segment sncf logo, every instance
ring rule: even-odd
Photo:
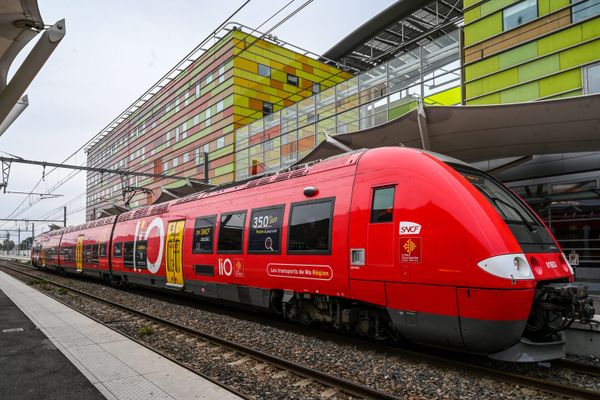
[[[417,224],[417,223],[406,221],[400,221],[399,235],[415,235],[419,234],[421,229],[421,225]]]
[[[546,264],[547,267],[550,268],[555,268],[557,267],[557,263],[554,261],[547,261]]]

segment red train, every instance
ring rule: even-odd
[[[32,254],[33,265],[89,275],[106,280],[178,290],[213,299],[241,303],[267,309],[302,323],[321,322],[377,338],[389,337],[458,350],[486,354],[499,359],[525,361],[549,359],[561,356],[565,345],[562,331],[574,318],[588,320],[595,314],[585,288],[573,284],[573,272],[547,228],[528,206],[499,182],[465,163],[441,155],[408,148],[383,148],[353,152],[294,170],[283,172],[227,187],[216,188],[162,204],[147,207],[37,236]]]

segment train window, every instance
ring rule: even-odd
[[[119,242],[114,244],[113,255],[114,258],[122,258],[123,256],[123,243],[121,242]]]
[[[133,247],[133,242],[124,242],[123,244],[123,248],[124,266],[127,267],[133,268],[133,252],[134,254]]]
[[[284,210],[284,206],[278,206],[276,207],[263,208],[253,210],[250,219],[249,226],[248,253],[267,253],[280,254],[281,233]]]
[[[220,222],[218,242],[218,251],[222,253],[241,253],[242,251],[243,235],[246,211],[232,213],[222,214],[220,218]]]
[[[135,260],[136,262],[135,264],[136,268],[147,268],[147,241],[145,240],[141,240],[136,242]]]
[[[107,243],[101,243],[99,246],[99,256],[100,258],[104,258],[107,257]]]
[[[84,248],[84,256],[83,261],[87,263],[88,263],[91,261],[92,249],[91,250],[92,246],[90,245],[86,245]]]
[[[98,244],[95,244],[91,246],[91,263],[98,263]]]
[[[292,204],[290,213],[288,243],[288,253],[317,254],[328,254],[331,250],[331,240],[332,220],[334,205],[334,198]]]
[[[192,249],[192,253],[213,253],[214,232],[216,221],[216,216],[211,216],[196,218],[195,223]]]
[[[371,215],[370,223],[378,223],[393,222],[393,214],[395,187],[385,187],[383,188],[377,188],[373,191]]]

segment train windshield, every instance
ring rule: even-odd
[[[457,168],[458,172],[462,174],[490,203],[507,224],[525,253],[547,252],[559,252],[558,248],[546,228],[521,200],[505,187],[486,174],[476,171],[466,170],[462,168]]]

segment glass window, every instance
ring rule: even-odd
[[[99,257],[102,258],[106,258],[107,254],[107,243],[101,243],[99,249]]]
[[[223,148],[225,145],[225,137],[221,137],[217,139],[217,149]]]
[[[133,242],[126,242],[124,243],[123,244],[123,248],[124,266],[128,267],[133,268]]]
[[[328,199],[296,204],[292,204],[289,228],[288,249],[288,253],[329,253],[331,249],[331,238],[332,218],[334,199]]]
[[[183,163],[185,163],[189,162],[189,153],[187,152],[183,154]]]
[[[91,255],[90,259],[91,263],[98,263],[98,244],[96,244],[91,246]]]
[[[262,64],[258,64],[258,73],[260,76],[269,77],[270,77],[271,73],[271,68],[268,66]]]
[[[600,63],[595,64],[584,67],[584,94],[600,93]],[[599,4],[600,4],[600,0],[598,0]]]
[[[248,246],[248,253],[280,253],[281,232],[284,209],[283,205],[264,209],[257,209],[252,211],[250,222]]]
[[[299,86],[299,78],[296,76],[291,74],[287,74],[287,82],[289,85],[296,86],[296,87]]]
[[[136,242],[135,256],[136,264],[135,263],[136,268],[147,268],[147,241],[145,240],[141,240]]]
[[[192,248],[192,253],[213,253],[214,230],[216,221],[216,216],[208,216],[206,217],[201,217],[196,219],[195,222],[194,232]]]
[[[172,164],[174,168],[178,166],[179,164],[179,159],[180,158],[177,157],[173,158],[172,163]]]
[[[509,30],[521,25],[536,18],[538,13],[537,0],[525,0],[503,10],[503,17],[504,31]]]
[[[168,161],[164,161],[163,164],[163,172],[167,172],[169,168],[169,165]]]
[[[219,112],[223,111],[224,107],[224,101],[222,100],[220,101],[216,104],[216,111]]]
[[[312,92],[313,94],[320,93],[321,91],[321,85],[317,83],[313,83],[312,86]]]
[[[388,187],[386,188],[378,188],[373,191],[371,218],[371,223],[393,222],[394,195],[395,191],[395,187]]]
[[[267,102],[263,102],[263,116],[265,116],[269,115],[273,113],[273,103]]]
[[[246,211],[242,212],[239,212],[221,215],[220,221],[218,245],[218,251],[224,253],[224,252],[231,253],[241,253],[242,251],[243,235]]]
[[[592,17],[600,14],[600,0],[588,0],[577,4],[572,7],[572,19],[573,23],[581,21]],[[572,4],[581,1],[579,0],[572,0]]]
[[[208,127],[211,123],[211,109],[209,108],[207,108],[205,112],[205,126]]]

